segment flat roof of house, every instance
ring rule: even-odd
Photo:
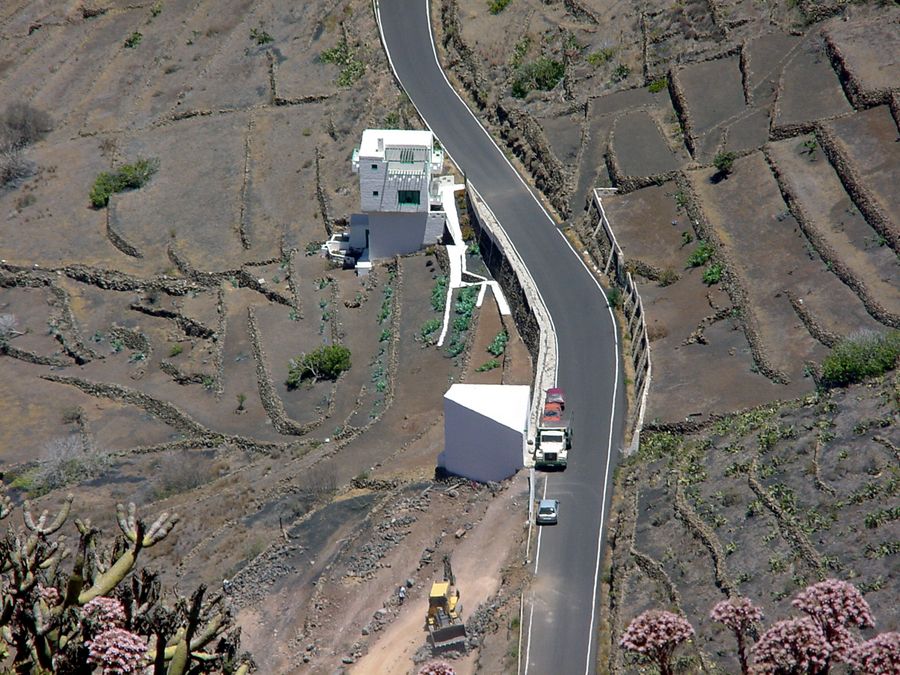
[[[445,398],[472,410],[512,429],[522,431],[527,428],[530,408],[530,385],[460,384],[453,384],[445,394]]]
[[[433,135],[431,131],[424,130],[374,129],[367,129],[363,131],[359,152],[359,157],[384,157],[384,147],[391,146],[408,146],[425,147],[430,150],[433,145]],[[382,147],[379,151],[378,144],[380,138],[383,142]]]

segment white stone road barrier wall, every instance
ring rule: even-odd
[[[482,228],[489,236],[507,260],[516,276],[539,328],[539,342],[537,360],[535,364],[535,377],[528,434],[529,441],[533,441],[535,431],[542,410],[544,393],[547,389],[556,385],[558,354],[557,339],[551,317],[532,277],[513,244],[492,212],[479,193],[469,184],[467,189],[474,212]],[[525,460],[526,466],[532,466],[533,460],[527,446]]]

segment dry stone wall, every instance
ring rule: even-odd
[[[531,429],[535,429],[543,397],[537,394],[555,385],[558,358],[555,335],[548,311],[529,272],[499,222],[474,188],[466,186],[467,204],[472,223],[478,236],[479,244],[485,263],[500,286],[509,304],[516,327],[531,355],[535,380],[531,414]]]

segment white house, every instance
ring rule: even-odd
[[[367,129],[363,133],[359,148],[354,150],[352,158],[352,171],[359,174],[361,213],[352,215],[350,220],[349,247],[358,260],[366,261],[414,252],[441,239],[444,231],[445,217],[438,188],[437,175],[443,164],[443,150],[435,147],[433,134],[429,131]]]
[[[503,480],[513,475],[523,466],[530,405],[530,386],[524,385],[453,384],[444,397],[445,447],[438,457],[438,466],[450,473],[482,482]]]

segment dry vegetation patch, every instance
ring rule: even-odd
[[[631,672],[614,646],[628,621],[645,609],[662,607],[684,612],[699,632],[684,657],[681,667],[695,672],[734,669],[732,639],[705,620],[710,607],[732,589],[762,607],[768,619],[790,615],[790,598],[805,586],[829,575],[851,579],[863,592],[879,621],[878,630],[896,630],[899,619],[891,594],[896,586],[894,529],[886,515],[898,506],[896,453],[876,439],[896,436],[896,378],[889,376],[870,383],[786,403],[768,405],[710,423],[700,432],[687,435],[664,433],[648,435],[637,455],[620,467],[617,480],[619,494],[611,537],[616,545],[606,578],[615,591],[616,605],[608,607],[613,623],[610,672]]]
[[[228,577],[238,604],[267,608],[285,588],[300,588],[286,620],[284,650],[276,651],[259,615],[246,620],[246,648],[271,657],[265,668],[275,673],[299,663],[307,645],[293,639],[303,632],[315,580],[329,578],[331,563],[365,558],[370,508],[385,508],[427,487],[441,441],[434,431],[446,385],[464,377],[465,349],[477,327],[479,310],[468,309],[469,329],[456,359],[437,349],[422,327],[441,315],[430,305],[431,290],[445,275],[433,255],[413,255],[379,267],[366,280],[331,266],[318,247],[359,205],[348,160],[362,130],[370,126],[422,126],[390,75],[369,4],[356,0],[335,3],[225,2],[88,5],[73,14],[24,0],[0,8],[0,145],[3,155],[0,207],[7,224],[0,233],[0,371],[7,390],[0,404],[2,465],[14,499],[54,500],[61,490],[74,489],[99,527],[112,525],[110,506],[122,498],[190,514],[156,551],[164,583],[206,583],[219,590]],[[349,349],[351,367],[335,379],[286,387],[289,359],[322,347]],[[345,489],[353,478],[401,461],[407,452],[416,475],[394,483],[389,501],[377,486],[353,494]],[[389,597],[397,580],[363,574],[370,589],[336,621],[356,622],[376,598]],[[419,537],[465,525],[459,514],[422,511]],[[149,181],[117,180],[117,175],[143,157],[154,160]],[[527,352],[518,348],[513,371],[531,373]],[[419,558],[421,547],[407,549],[400,537],[395,553]],[[513,540],[491,536],[502,549]]]

